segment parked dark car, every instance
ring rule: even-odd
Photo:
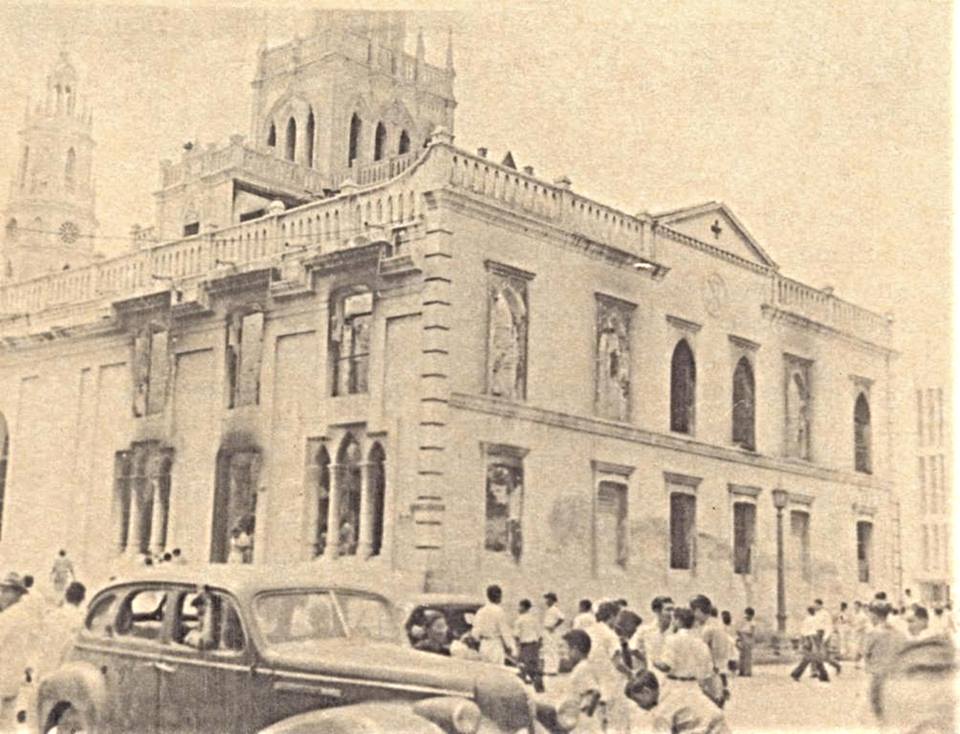
[[[344,581],[315,565],[293,568],[283,567],[218,565],[147,570],[137,577],[113,583],[93,596],[84,625],[65,664],[40,682],[35,712],[42,731],[149,732],[264,732],[268,734],[305,734],[309,732],[401,732],[416,734],[543,731],[539,721],[548,722],[553,731],[573,728],[576,714],[535,704],[515,675],[493,666],[420,653],[409,648],[396,605],[380,583]]]

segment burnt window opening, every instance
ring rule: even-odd
[[[362,129],[362,123],[360,118],[355,112],[351,117],[349,133],[348,158],[348,166],[352,166],[358,157],[359,151],[359,145]]]
[[[487,394],[507,400],[522,400],[526,398],[527,351],[528,326],[529,322],[527,288],[527,279],[491,270],[488,294],[487,375]]]
[[[306,126],[306,156],[305,165],[312,167],[315,165],[314,157],[315,133],[315,116],[311,107],[308,116]]]
[[[368,389],[371,332],[373,308],[373,293],[366,287],[337,295],[331,305],[331,320],[329,332],[329,348],[333,372],[332,379],[332,396],[366,393]]]
[[[787,456],[807,460],[811,459],[811,409],[810,370],[808,364],[789,360],[786,367],[785,406],[785,452]]]
[[[790,564],[794,573],[798,573],[804,581],[810,581],[812,576],[810,552],[810,514],[804,511],[794,510],[790,512],[790,526],[792,551]]]
[[[232,448],[221,448],[217,455],[210,561],[214,563],[230,563],[245,564],[253,562],[256,519],[256,511],[261,462],[260,451],[255,448],[236,449]]]
[[[595,379],[595,413],[604,418],[620,421],[628,421],[630,416],[631,361],[630,334],[630,322],[633,306],[598,295],[597,299],[595,363],[594,375]]]
[[[745,449],[753,451],[756,447],[755,438],[755,386],[753,370],[747,357],[742,357],[736,365],[733,380],[732,411],[732,435],[733,443]]]
[[[522,518],[524,483],[524,475],[522,458],[518,456],[503,455],[496,453],[487,456],[485,492],[485,550],[489,552],[508,555],[519,563],[523,551]]]
[[[382,122],[378,123],[375,131],[374,150],[373,161],[379,161],[384,157],[385,151],[387,131]]]
[[[195,221],[195,222],[188,223],[183,226],[183,236],[190,236],[198,234],[200,226],[199,222]]]
[[[402,130],[399,138],[398,151],[398,155],[404,155],[410,151],[410,138],[408,133],[406,130]]]
[[[753,503],[741,502],[735,502],[733,508],[734,536],[734,574],[752,574],[752,550],[755,542],[756,522],[756,508]]]
[[[685,339],[681,339],[675,347],[671,362],[670,423],[671,431],[679,433],[692,434],[694,428],[695,406],[696,368],[693,352]]]
[[[269,129],[266,143],[268,147],[276,147],[276,127],[274,123],[271,123]]]
[[[228,386],[228,408],[259,404],[260,374],[264,321],[264,313],[260,311],[245,314],[236,313],[229,316],[226,332],[226,351]]]
[[[362,484],[362,454],[359,444],[351,433],[346,434],[337,453],[337,465],[334,470],[338,472],[339,492],[338,496],[339,506],[335,508],[337,551],[339,556],[349,556],[357,554],[361,514]]]
[[[6,481],[10,447],[9,435],[5,418],[2,412],[0,414],[0,539],[2,539],[3,533],[3,526],[4,506],[6,494]]]
[[[670,568],[680,570],[693,570],[695,563],[696,503],[696,496],[683,492],[671,492],[670,497],[670,512],[669,523],[670,545]]]
[[[597,491],[594,535],[595,539],[597,571],[623,569],[627,566],[629,551],[628,505],[628,489],[625,483],[605,480],[598,483]]]
[[[148,325],[137,332],[133,338],[133,413],[135,417],[162,413],[166,405],[172,368],[170,350],[170,332],[162,325]]]
[[[297,128],[296,121],[292,116],[287,120],[285,139],[285,158],[290,161],[295,161],[296,153],[296,140]]]
[[[132,550],[135,554],[162,554],[167,543],[171,502],[173,451],[155,442],[135,443],[128,449],[116,452],[114,462],[114,490],[113,509],[116,537],[116,549],[119,554]]]
[[[71,147],[67,153],[64,172],[64,182],[65,190],[69,193],[73,193],[75,189],[76,154],[74,148]]]
[[[856,399],[854,413],[855,471],[870,474],[872,471],[871,458],[871,416],[869,404],[865,395],[861,392]]]
[[[308,482],[312,490],[314,499],[312,511],[316,513],[312,537],[312,556],[317,557],[323,555],[327,544],[329,509],[331,482],[330,457],[325,445],[310,446],[308,452]]]
[[[859,582],[864,583],[870,583],[870,564],[872,552],[872,542],[873,524],[868,521],[859,521],[856,525],[857,547],[858,577]]]

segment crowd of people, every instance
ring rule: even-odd
[[[60,550],[50,571],[48,592],[39,590],[32,575],[10,572],[0,579],[0,731],[9,731],[25,720],[27,705],[24,700],[30,693],[35,682],[58,667],[69,650],[75,635],[83,622],[86,586],[77,579],[73,565],[65,551]]]

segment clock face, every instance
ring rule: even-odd
[[[69,244],[74,243],[78,238],[80,234],[78,226],[73,221],[66,221],[61,226],[59,230],[59,236],[62,242]]]

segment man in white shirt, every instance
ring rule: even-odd
[[[841,666],[834,658],[830,647],[831,641],[834,635],[834,628],[832,616],[825,607],[822,599],[815,599],[814,605],[816,610],[815,617],[817,621],[816,626],[819,634],[819,643],[821,647],[821,657],[823,662],[833,667],[838,674],[841,672]]]
[[[560,629],[565,620],[564,616],[558,605],[557,595],[553,592],[549,592],[544,595],[546,607],[543,618],[543,642],[542,646],[543,664],[543,673],[547,675],[556,675],[559,671],[560,649]]]
[[[490,585],[486,592],[488,603],[481,607],[475,614],[472,633],[473,637],[479,641],[480,645],[479,652],[482,660],[503,666],[505,659],[505,652],[515,655],[512,631],[507,623],[505,613],[500,604],[502,600],[502,589],[497,585]]]
[[[708,645],[692,631],[694,624],[694,614],[689,608],[675,609],[677,628],[675,633],[668,636],[664,643],[660,658],[656,665],[657,669],[666,674],[668,681],[697,685],[711,677],[713,673],[713,662]]]
[[[576,730],[580,734],[590,734],[602,732],[606,729],[606,713],[602,698],[601,686],[593,665],[589,659],[592,651],[590,637],[585,630],[570,630],[562,637],[566,645],[566,661],[571,672],[566,681],[569,696],[579,702],[580,716]]]
[[[516,638],[518,651],[518,662],[524,676],[533,686],[536,692],[543,692],[544,688],[540,665],[541,630],[539,621],[532,610],[532,604],[529,599],[522,599],[518,605],[518,616],[514,624],[514,634]]]
[[[584,629],[592,625],[596,620],[592,610],[592,602],[588,599],[581,599],[579,603],[579,609],[578,613],[574,618],[572,624],[572,629]]]
[[[791,676],[794,680],[799,681],[807,667],[812,666],[818,678],[823,682],[829,682],[829,678],[822,661],[819,624],[816,616],[816,609],[813,605],[807,608],[808,615],[801,624],[801,635],[803,639],[803,658],[796,668],[791,672]]]
[[[672,734],[729,734],[730,730],[726,723],[721,709],[708,698],[691,686],[680,686],[670,685],[661,687],[652,672],[646,671],[635,678],[628,684],[626,692],[628,698],[640,708],[652,714],[652,729],[657,732],[668,732]],[[646,721],[640,720],[636,726],[631,726],[631,731],[645,729]]]
[[[655,665],[660,660],[665,642],[673,632],[674,602],[669,596],[656,596],[650,605],[655,616],[651,623],[640,627],[636,632],[630,642],[630,647],[640,653],[645,660],[647,669],[655,671]]]

